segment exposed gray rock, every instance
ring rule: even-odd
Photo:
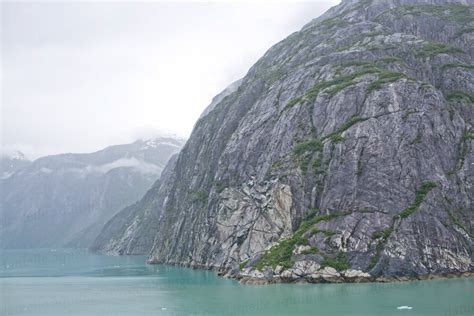
[[[474,170],[473,135],[474,71],[474,9],[471,1],[421,0],[356,0],[344,1],[270,49],[249,71],[236,91],[226,96],[196,123],[192,135],[179,155],[167,178],[152,197],[153,207],[145,221],[152,230],[147,236],[154,246],[139,250],[149,254],[149,262],[217,269],[248,283],[291,281],[328,282],[399,279],[432,275],[466,273],[473,270],[473,188]],[[128,243],[115,242],[140,230],[136,216],[122,221],[124,234],[104,236],[99,247],[119,253],[137,253]],[[310,246],[310,250],[298,252],[299,245]]]

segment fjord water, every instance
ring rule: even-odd
[[[474,315],[474,278],[393,283],[349,284],[283,284],[259,286],[242,285],[235,281],[217,277],[214,272],[159,265],[146,265],[144,256],[131,256],[117,257],[92,254],[84,250],[53,249],[39,250],[16,250],[0,251],[0,315],[79,315],[83,316],[100,315],[371,315]]]

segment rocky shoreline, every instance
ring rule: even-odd
[[[261,285],[281,283],[296,283],[300,284],[309,283],[370,283],[375,283],[400,282],[422,280],[449,279],[453,278],[470,277],[474,277],[474,272],[454,272],[438,274],[432,274],[412,276],[387,277],[370,275],[359,270],[348,270],[335,274],[334,271],[328,270],[330,271],[322,271],[320,275],[315,278],[310,276],[306,277],[291,278],[275,277],[269,279],[265,278],[245,277],[241,276],[235,277],[240,283],[250,285]]]
[[[399,282],[444,279],[474,277],[474,271],[433,273],[420,275],[394,276],[395,277],[380,276],[376,276],[360,270],[350,269],[339,271],[331,267],[327,267],[321,268],[321,266],[311,261],[300,261],[295,263],[294,267],[284,270],[280,266],[273,269],[267,267],[263,272],[252,268],[236,269],[224,269],[217,267],[200,264],[178,263],[166,263],[154,261],[148,261],[147,264],[161,264],[194,269],[209,270],[216,272],[218,276],[239,281],[239,283],[249,285],[263,285],[283,283],[292,284],[300,284],[337,283],[376,283]]]

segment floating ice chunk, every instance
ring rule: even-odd
[[[410,310],[414,307],[408,306],[398,306],[397,309],[400,310]]]

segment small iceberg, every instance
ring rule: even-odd
[[[414,307],[408,306],[398,306],[397,309],[400,310],[410,310]]]

